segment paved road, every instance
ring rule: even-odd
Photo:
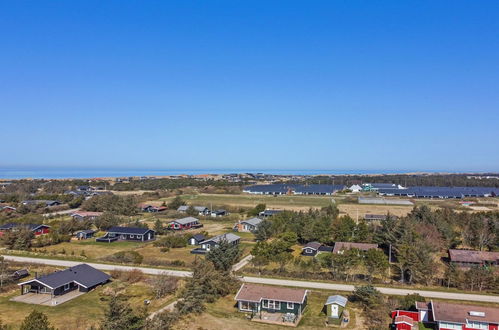
[[[433,291],[380,287],[376,287],[382,294],[397,295],[405,295],[413,293],[417,293],[424,297],[431,298],[472,301],[499,303],[499,296],[474,294]],[[345,291],[350,292],[354,290],[354,285],[339,284],[319,282],[292,280],[252,277],[241,277],[242,282],[306,288],[337,291]],[[169,270],[141,267],[135,267],[93,263],[87,263],[91,266],[103,270],[127,270],[138,269],[147,274],[157,275],[162,274],[179,277],[188,277],[192,275],[189,271]],[[22,257],[5,255],[6,260],[28,263],[37,263],[57,266],[70,267],[82,262],[77,262],[61,260]]]
[[[43,214],[44,217],[47,217],[59,215],[70,214],[79,211],[78,207],[77,209],[71,209],[59,211],[56,212],[48,213]]]

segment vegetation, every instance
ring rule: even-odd
[[[51,326],[46,315],[43,313],[36,310],[34,310],[25,318],[20,327],[20,330],[54,330],[54,327]]]
[[[135,314],[129,304],[125,302],[123,298],[117,295],[113,295],[110,299],[108,309],[105,314],[105,317],[101,325],[101,329],[106,330],[127,330],[142,329],[143,327],[145,317]]]
[[[127,215],[135,215],[137,212],[137,199],[133,196],[106,195],[97,195],[87,200],[82,204],[81,209],[88,211],[110,212],[114,214]]]

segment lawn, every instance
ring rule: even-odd
[[[151,243],[146,243],[122,241],[114,242],[110,243],[96,242],[95,239],[89,239],[87,240],[74,240],[70,242],[66,242],[37,249],[37,251],[46,251],[46,255],[56,254],[60,255],[80,257],[83,253],[87,256],[88,260],[93,260],[97,261],[101,258],[108,256],[120,251],[134,250]]]
[[[148,311],[152,312],[161,308],[171,302],[173,296],[169,296],[159,299],[155,299],[152,291],[149,285],[144,282],[140,282],[132,284],[122,282],[118,280],[113,281],[90,292],[60,305],[54,306],[41,306],[9,301],[10,298],[20,294],[17,287],[10,291],[0,295],[0,316],[4,324],[14,326],[19,325],[26,316],[34,309],[44,313],[48,316],[50,323],[60,330],[71,329],[87,329],[93,326],[98,326],[103,317],[108,304],[109,297],[105,293],[110,288],[119,292],[127,297],[127,301],[135,310],[144,305],[144,299],[152,301],[148,307]]]
[[[290,329],[290,327],[252,322],[246,318],[245,314],[237,311],[233,295],[219,299],[214,303],[207,305],[206,312],[200,315],[192,316],[177,325],[177,329],[195,329],[199,327],[207,330],[230,329],[252,330],[267,329]],[[309,294],[307,307],[298,328],[307,330],[323,328],[326,320],[326,316],[322,311],[323,306],[329,295],[338,294],[333,292],[317,291],[313,291]],[[357,320],[359,312],[352,303],[351,306],[346,305],[350,313],[350,321],[346,329],[358,329],[362,328]]]

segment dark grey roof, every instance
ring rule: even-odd
[[[347,188],[343,185],[319,184],[311,184],[307,185],[299,184],[269,184],[267,185],[256,185],[245,187],[244,191],[255,193],[272,194],[285,194],[291,191],[300,194],[322,194],[333,193],[337,191]]]
[[[499,188],[487,187],[445,187],[423,186],[416,186],[403,189],[393,190],[395,189],[379,189],[378,193],[385,195],[404,196],[423,198],[455,198],[474,197],[495,196],[499,196]]]
[[[135,234],[143,235],[147,233],[148,231],[152,231],[154,232],[155,231],[147,228],[129,227],[112,227],[106,232],[110,233],[129,234],[137,235]]]
[[[193,238],[197,241],[199,241],[197,242],[201,241],[205,240],[205,236],[202,234],[196,234],[191,237]]]
[[[79,233],[92,234],[96,232],[93,230],[88,229],[86,230],[81,230],[76,233]]]
[[[50,228],[50,226],[42,224],[32,224],[12,223],[7,223],[1,226],[0,225],[0,230],[10,230],[14,228],[21,228],[23,227],[32,231],[37,229],[38,228],[43,226],[44,227]]]
[[[108,281],[110,277],[109,275],[86,264],[82,264],[68,268],[62,271],[58,271],[54,273],[36,278],[19,284],[20,285],[31,282],[35,280],[53,289],[57,288],[72,282],[76,282],[81,285],[88,288]]]

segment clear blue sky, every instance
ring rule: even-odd
[[[330,1],[37,1],[0,1],[0,136],[3,148],[0,165],[163,168],[353,169],[462,170],[499,171],[499,1]]]

